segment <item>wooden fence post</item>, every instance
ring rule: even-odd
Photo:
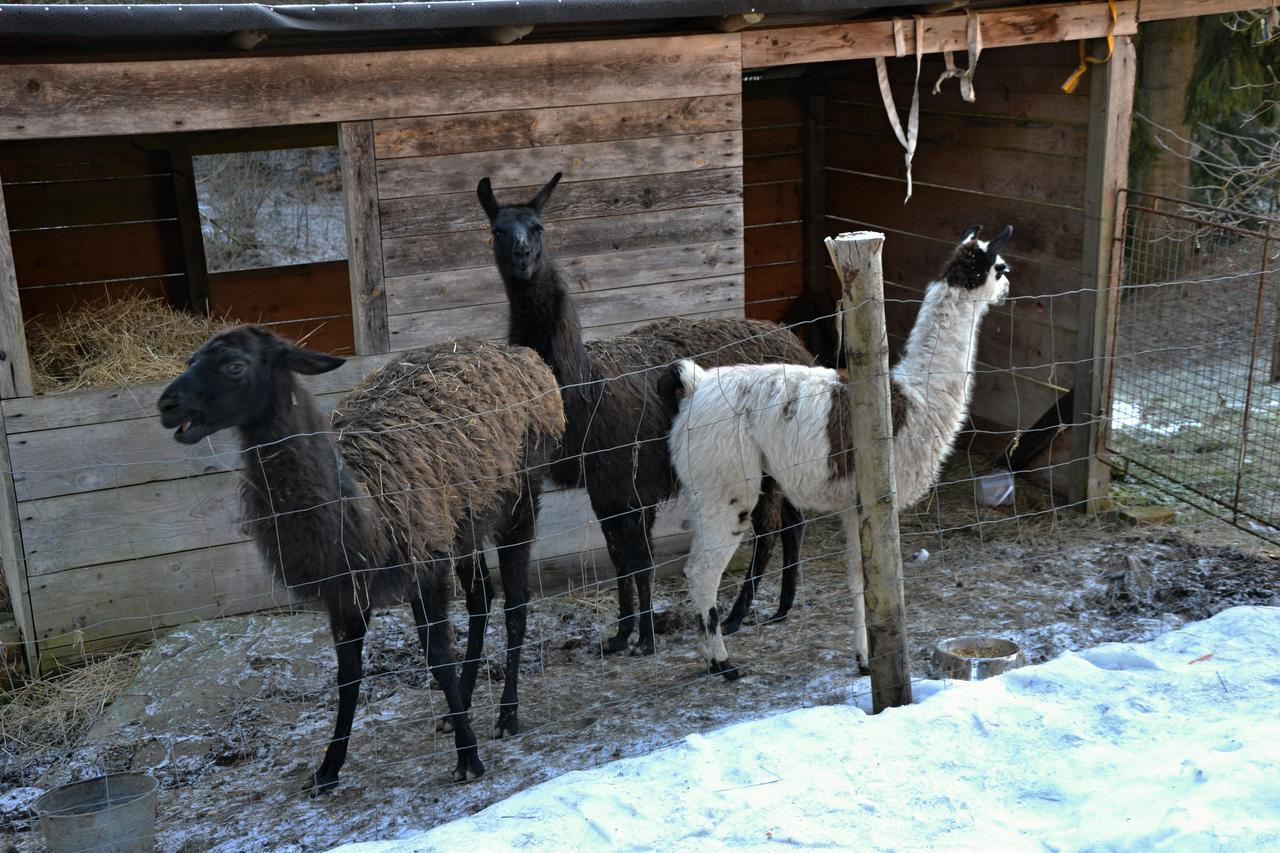
[[[879,232],[859,231],[824,240],[843,286],[842,328],[849,394],[850,435],[855,436],[853,454],[858,499],[857,516],[862,571],[865,577],[865,607],[874,713],[886,708],[910,704],[912,695],[907,656],[904,597],[896,494],[889,369],[889,349],[885,319],[881,252],[885,236]]]

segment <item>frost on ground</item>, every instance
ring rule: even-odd
[[[797,847],[1000,849],[1268,849],[1280,844],[1280,720],[1280,608],[1239,607],[1144,644],[1109,644],[974,684],[950,682],[917,705],[872,717],[851,705],[804,709],[687,737],[677,746],[551,780],[466,818],[399,841],[345,846],[342,853],[485,849],[745,849],[779,843]]]
[[[169,632],[144,654],[137,676],[92,728],[69,749],[34,753],[0,749],[0,790],[27,788],[0,808],[0,836],[25,852],[40,847],[26,804],[43,789],[100,772],[147,769],[160,780],[158,843],[163,850],[325,849],[346,842],[395,837],[468,816],[540,782],[686,742],[688,735],[796,709],[844,704],[866,694],[867,682],[852,672],[848,594],[842,566],[843,535],[828,519],[811,525],[805,536],[803,583],[791,618],[778,625],[749,624],[728,640],[732,658],[747,674],[733,685],[704,675],[682,579],[658,584],[659,648],[655,657],[601,657],[599,644],[617,610],[611,586],[535,600],[520,687],[522,734],[502,742],[490,739],[501,689],[502,618],[493,618],[485,649],[494,663],[478,685],[473,713],[488,774],[473,784],[451,785],[452,737],[436,733],[435,719],[445,710],[440,691],[433,690],[405,607],[377,615],[366,648],[366,676],[347,763],[336,791],[313,800],[299,793],[331,734],[335,703],[333,654],[325,618],[315,614],[240,617],[189,625]],[[1013,507],[976,507],[965,471],[957,483],[903,516],[903,558],[926,548],[930,558],[905,565],[912,673],[927,677],[932,644],[949,635],[990,632],[1020,642],[1032,663],[1108,641],[1141,642],[1235,604],[1280,604],[1280,580],[1274,560],[1245,550],[1195,544],[1169,531],[1113,527],[1066,512],[1059,517],[1022,482]],[[776,556],[756,603],[758,612],[772,612],[778,595]],[[742,577],[743,552],[721,598],[728,603]],[[771,779],[760,772],[732,784]],[[455,602],[454,625],[466,624]]]

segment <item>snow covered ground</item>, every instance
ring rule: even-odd
[[[677,746],[553,779],[464,818],[405,839],[344,846],[343,853],[386,853],[411,850],[578,849],[753,849],[775,844],[806,847],[938,847],[971,849],[1248,850],[1280,847],[1280,607],[1236,607],[1143,644],[1108,644],[977,684],[925,682],[916,686],[917,705],[872,717],[854,705],[809,708],[690,736]]]

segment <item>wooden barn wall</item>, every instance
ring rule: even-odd
[[[525,201],[558,170],[564,177],[544,212],[546,237],[568,281],[589,336],[613,334],[665,316],[742,316],[742,141],[739,95],[696,90],[677,98],[606,103],[570,108],[536,108],[471,115],[449,115],[375,121],[373,127],[379,217],[390,348],[396,351],[456,336],[505,337],[507,300],[494,267],[487,222],[475,195],[476,181],[489,175],[501,201]]]
[[[347,261],[331,261],[277,267],[209,273],[210,312],[236,321],[262,324],[293,340],[303,342],[308,348],[340,355],[351,355],[354,351],[349,272]]]
[[[742,147],[739,52],[734,37],[639,41],[632,50],[609,45],[609,73],[601,73],[599,45],[574,45],[581,57],[549,63],[536,50],[504,50],[502,57],[532,56],[529,75],[560,75],[578,60],[590,66],[566,88],[532,78],[520,91],[560,98],[555,104],[501,104],[470,94],[447,98],[431,86],[440,114],[384,117],[343,125],[342,139],[369,139],[369,179],[354,190],[373,189],[370,207],[354,220],[356,236],[374,239],[349,246],[351,287],[339,298],[328,286],[348,277],[344,264],[274,270],[276,293],[284,300],[305,296],[317,322],[352,313],[351,292],[374,296],[366,305],[382,304],[392,351],[463,335],[502,337],[506,326],[506,301],[493,265],[487,225],[474,194],[478,178],[490,175],[501,199],[526,199],[557,169],[566,174],[546,212],[547,235],[571,283],[589,335],[611,334],[668,315],[743,315]],[[200,619],[288,604],[288,592],[275,586],[238,524],[239,456],[229,433],[195,447],[179,446],[156,421],[155,404],[161,385],[142,385],[3,401],[32,622],[42,657],[75,657],[83,651],[149,638],[155,630]],[[551,590],[612,580],[584,493],[576,490],[547,494],[539,520],[533,588]],[[210,302],[249,319],[278,319],[281,309],[261,287],[265,270],[209,276]],[[341,370],[307,379],[325,409],[388,355],[354,357]],[[678,510],[659,513],[656,544],[661,560],[675,557],[684,541]]]
[[[974,79],[976,102],[961,99],[955,79],[945,82],[938,96],[929,91],[944,66],[940,57],[926,57],[922,73],[918,144],[913,163],[914,194],[906,205],[903,153],[888,122],[871,61],[849,63],[827,86],[826,185],[828,233],[866,228],[885,231],[884,267],[889,331],[896,348],[900,347],[916,315],[924,285],[939,273],[964,228],[980,223],[989,237],[1008,223],[1016,230],[1005,254],[1012,267],[1010,300],[989,315],[981,334],[977,380],[971,415],[976,428],[1004,433],[1002,441],[1035,422],[1073,382],[1084,222],[1083,215],[1089,108],[1088,85],[1067,96],[1059,88],[1077,62],[1076,46],[1066,44],[984,50]],[[904,117],[910,103],[914,60],[889,60],[888,65],[896,104]]]
[[[779,321],[793,300],[804,291],[804,226],[802,205],[804,196],[803,101],[797,94],[797,80],[746,83],[743,89],[743,184],[745,239],[745,288],[746,310],[748,317]]]

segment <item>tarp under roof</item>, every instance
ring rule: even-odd
[[[433,0],[429,2],[281,5],[200,2],[188,4],[0,4],[0,36],[83,38],[143,38],[155,36],[211,36],[241,31],[257,31],[269,34],[330,34],[461,28],[504,25],[596,23],[723,16],[753,12],[787,14],[847,12],[852,15],[873,9],[920,4],[917,0],[705,0]]]

